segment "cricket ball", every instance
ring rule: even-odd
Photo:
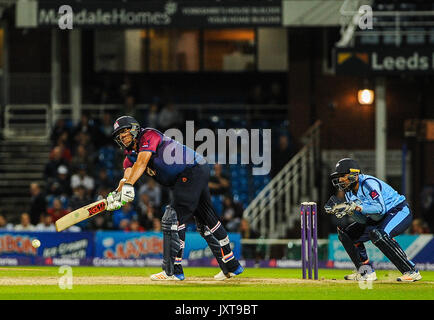
[[[41,244],[41,243],[38,239],[34,239],[32,242],[32,246],[35,248],[38,248]]]

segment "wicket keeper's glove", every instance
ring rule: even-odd
[[[121,196],[120,200],[122,204],[123,205],[124,205],[128,202],[134,201],[135,193],[133,185],[126,183],[122,186],[121,192]]]
[[[122,207],[122,203],[120,202],[120,198],[121,194],[115,191],[108,193],[107,202],[107,211],[112,211],[120,209]]]
[[[362,206],[358,203],[354,202],[345,202],[333,195],[329,199],[324,207],[326,213],[330,214],[334,214],[337,218],[341,218],[346,215],[350,216],[353,215],[355,210],[361,211],[362,210]]]
[[[329,199],[324,207],[326,213],[335,215],[337,218],[341,218],[348,213],[347,210],[348,208],[347,203],[340,199],[334,195],[332,195]]]

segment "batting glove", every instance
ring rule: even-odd
[[[121,194],[115,191],[114,191],[110,193],[109,192],[107,199],[107,211],[112,211],[120,209],[122,207],[122,203],[120,201]]]
[[[135,194],[134,188],[133,185],[126,183],[125,183],[122,188],[121,191],[121,196],[120,200],[122,204],[123,205],[124,205],[129,202],[131,202],[134,200]]]

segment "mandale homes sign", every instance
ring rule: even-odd
[[[240,0],[230,1],[195,1],[155,0],[135,2],[111,1],[87,1],[80,2],[69,1],[67,4],[70,10],[68,18],[72,18],[73,28],[114,27],[128,28],[145,27],[241,27],[282,26],[282,11],[281,0],[257,1],[244,1]],[[17,24],[17,27],[55,27],[59,25],[59,20],[67,18],[64,9],[65,1],[41,1],[34,2],[31,6],[17,6],[15,10],[26,10],[32,13],[26,12],[32,25]]]

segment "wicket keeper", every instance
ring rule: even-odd
[[[210,169],[204,158],[193,150],[166,136],[158,130],[151,128],[142,128],[136,120],[129,116],[122,116],[115,121],[112,135],[115,141],[124,151],[125,158],[123,164],[124,174],[116,190],[108,195],[108,211],[116,210],[126,203],[133,201],[135,196],[134,183],[144,174],[148,175],[164,186],[170,187],[173,192],[173,202],[167,206],[162,219],[163,245],[163,257],[162,272],[151,275],[151,280],[184,280],[185,276],[181,265],[185,241],[185,224],[190,217],[194,216],[198,230],[207,243],[218,262],[221,270],[214,278],[218,280],[224,280],[243,273],[243,269],[231,250],[230,243],[226,230],[220,222],[212,206],[208,184]]]
[[[362,174],[357,162],[349,158],[345,158],[338,161],[335,171],[331,175],[332,182],[335,188],[344,192],[345,196],[345,201],[339,199],[335,196],[331,197],[325,206],[326,212],[341,218],[345,215],[351,216],[355,221],[346,227],[337,229],[339,239],[357,269],[355,273],[345,276],[345,280],[378,280],[371,262],[368,257],[364,243],[370,240],[397,268],[403,274],[396,280],[402,282],[414,282],[422,278],[414,263],[408,259],[403,249],[393,238],[402,233],[411,225],[412,215],[405,197],[401,195],[385,182],[373,176]]]

